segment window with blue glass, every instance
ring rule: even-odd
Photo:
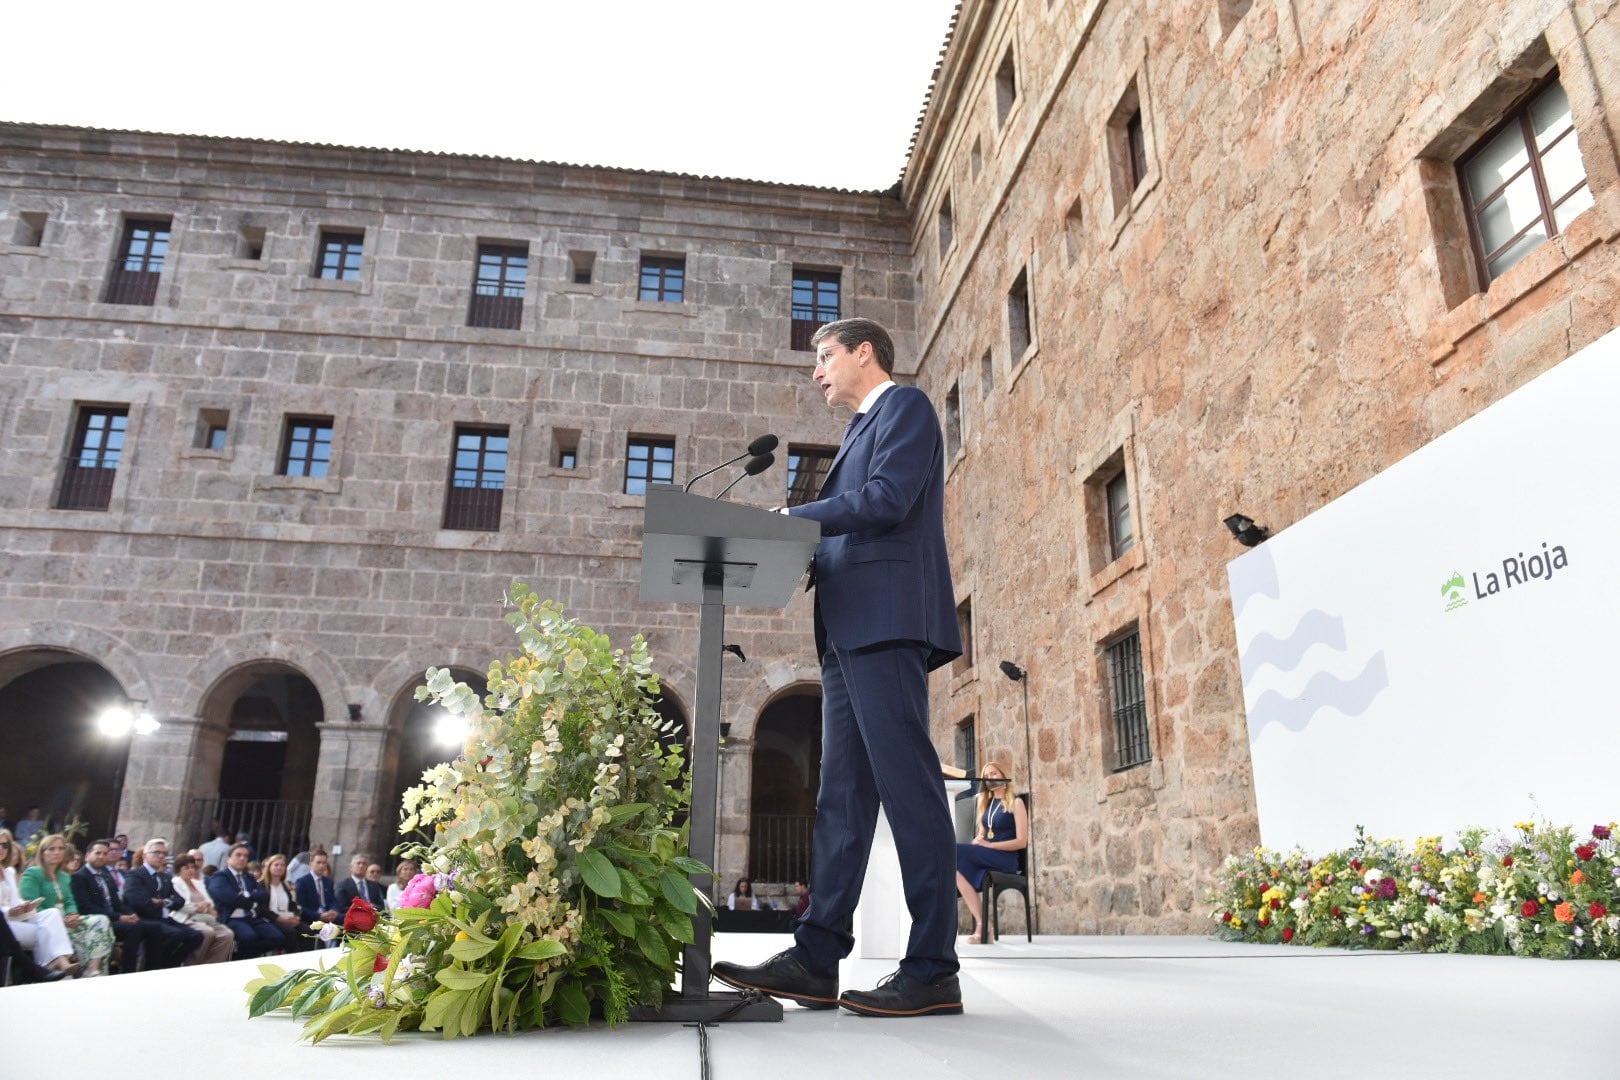
[[[364,234],[331,230],[323,230],[320,235],[320,243],[315,274],[317,278],[330,280],[359,281],[363,254]]]
[[[528,266],[528,253],[526,247],[514,245],[481,244],[478,249],[473,294],[469,310],[468,325],[505,329],[521,329],[523,299],[526,289]]]
[[[509,456],[509,429],[459,426],[455,430],[451,466],[444,518],[444,528],[489,531],[498,531]]]
[[[125,440],[128,415],[127,407],[86,406],[81,408],[76,424],[72,447],[66,463],[56,505],[58,509],[106,510],[110,504],[110,496]]]
[[[624,493],[635,495],[644,495],[649,484],[664,483],[673,483],[674,476],[675,442],[674,438],[632,436],[628,439]]]
[[[793,274],[790,343],[792,349],[798,351],[814,351],[810,339],[819,327],[840,319],[840,273],[836,271],[824,271],[795,268]]]
[[[682,303],[684,298],[685,260],[682,256],[642,255],[640,271],[639,300],[646,301]]]
[[[279,474],[292,477],[322,478],[327,476],[330,464],[333,429],[333,420],[329,417],[288,417],[286,425]]]

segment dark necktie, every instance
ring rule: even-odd
[[[865,414],[861,412],[857,412],[852,417],[847,426],[843,436],[841,445],[846,445]]]
[[[100,890],[106,907],[110,913],[113,909],[112,898],[104,876],[100,873],[93,873],[93,876]]]

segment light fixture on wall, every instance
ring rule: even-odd
[[[747,662],[747,658],[743,650],[739,645],[734,643],[724,645],[723,651],[735,655],[741,662]]]
[[[1009,660],[1001,660],[998,668],[1008,679],[1021,684],[1023,692],[1023,717],[1026,748],[1026,782],[1032,801],[1034,784],[1028,696],[1029,679],[1027,670]],[[1027,870],[1032,933],[1038,932],[1038,918],[1039,912],[1036,883],[1036,860],[1034,842],[1034,814],[1028,816]]]
[[[1224,523],[1237,541],[1247,547],[1255,547],[1270,536],[1269,529],[1257,524],[1252,518],[1238,512],[1225,518]]]
[[[359,722],[362,717],[362,705],[359,703],[348,703],[347,708],[350,722]]]
[[[139,702],[130,702],[124,705],[112,705],[103,709],[96,717],[96,726],[103,735],[116,738],[132,734],[144,736],[154,734],[161,725]]]

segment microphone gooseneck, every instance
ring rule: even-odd
[[[768,434],[756,438],[748,446],[745,452],[690,478],[681,490],[688,491],[699,480],[748,457],[762,454],[775,449],[779,441],[776,435]]]
[[[756,456],[749,460],[743,472],[722,490],[716,497],[718,499],[722,498],[738,483],[746,477],[757,475],[769,469],[775,462],[775,455],[769,452]]]

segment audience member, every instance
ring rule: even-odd
[[[39,900],[24,900],[19,891],[18,873],[22,860],[21,845],[9,830],[0,830],[0,906],[11,933],[21,947],[31,950],[34,962],[42,967],[68,974],[76,974],[78,969],[72,960],[73,947],[63,920],[61,910],[40,910]]]
[[[202,934],[202,942],[186,962],[190,965],[217,963],[230,960],[235,944],[235,935],[232,929],[219,921],[218,912],[201,876],[201,866],[195,853],[188,852],[175,859],[173,885],[184,904],[171,916]]]
[[[973,931],[967,940],[969,944],[991,943],[992,937],[986,927],[980,890],[989,870],[1015,874],[1018,864],[1017,852],[1028,846],[1028,813],[1024,799],[1015,795],[1006,768],[993,760],[982,767],[983,786],[976,797],[977,823],[975,835],[970,844],[956,844],[957,888],[973,918]]]
[[[69,845],[62,834],[48,834],[41,838],[32,864],[23,874],[18,888],[24,900],[39,900],[39,911],[58,910],[73,947],[74,959],[81,967],[84,978],[105,974],[104,966],[115,942],[108,918],[98,914],[83,914],[79,912],[69,876],[64,867]]]
[[[70,876],[75,873],[83,866],[84,862],[82,853],[75,845],[69,844],[67,850],[67,855],[63,865],[63,870]]]
[[[394,882],[388,886],[385,899],[388,910],[398,910],[400,898],[405,888],[420,871],[419,865],[413,860],[404,859],[397,864]]]
[[[229,850],[226,866],[207,878],[207,888],[222,918],[235,934],[240,958],[250,958],[285,949],[285,940],[281,931],[268,917],[268,897],[259,881],[249,873],[251,850],[246,843],[238,843]]]
[[[295,885],[300,880],[309,873],[309,862],[311,853],[307,851],[301,851],[294,854],[289,863],[287,879]]]
[[[237,833],[234,841],[235,845],[247,846],[249,853],[249,862],[257,862],[260,857],[247,832],[242,831]]]
[[[727,902],[727,906],[733,910],[759,910],[768,909],[770,905],[754,894],[751,880],[747,878],[740,878],[737,883]]]
[[[272,854],[265,861],[259,880],[264,887],[268,900],[268,915],[282,932],[287,951],[301,951],[309,947],[309,940],[302,932],[305,920],[296,895],[296,887],[286,878],[288,861],[285,855]]]
[[[47,824],[43,819],[41,809],[36,806],[30,808],[23,819],[18,822],[14,831],[14,838],[22,850],[26,851],[34,837],[44,832]]]
[[[794,918],[803,918],[810,905],[810,891],[808,882],[802,878],[796,878],[793,883],[796,894],[796,901],[794,911]]]
[[[385,892],[380,884],[369,881],[366,876],[370,863],[369,856],[363,853],[357,853],[352,857],[349,865],[350,875],[337,885],[337,891],[339,910],[346,913],[356,897],[364,899],[376,909],[381,910],[386,906]]]
[[[116,884],[120,893],[124,887],[125,878],[130,869],[126,843],[119,841],[116,837],[108,842],[108,853],[103,865]]]
[[[71,877],[75,901],[80,912],[105,916],[109,921],[111,931],[121,947],[120,971],[131,972],[139,970],[147,940],[156,938],[155,931],[145,925],[137,914],[126,905],[120,896],[118,886],[105,866],[110,846],[108,840],[96,840],[88,846],[85,853],[85,865]]]
[[[200,868],[207,867],[217,868],[224,866],[230,850],[233,845],[231,832],[220,822],[214,822],[214,838],[201,845],[199,849],[201,856],[198,864]]]
[[[122,896],[124,901],[153,931],[148,941],[146,968],[175,968],[188,960],[202,945],[204,935],[197,929],[171,919],[168,913],[182,909],[184,901],[176,892],[167,870],[169,844],[164,838],[151,838],[141,848],[141,864],[126,875]]]
[[[9,922],[0,917],[0,988],[27,982],[51,982],[66,978],[69,971],[44,968],[35,962],[30,951],[24,948],[12,932]]]
[[[308,920],[329,923],[341,921],[337,889],[331,876],[329,856],[324,850],[317,848],[311,853],[310,873],[297,882],[296,893],[300,907]],[[337,947],[336,939],[323,943],[315,947]]]

